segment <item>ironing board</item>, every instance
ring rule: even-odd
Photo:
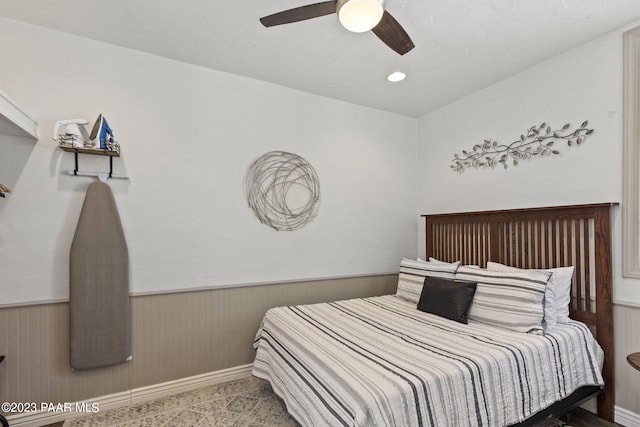
[[[109,186],[103,182],[95,182],[90,185],[87,191],[70,251],[70,363],[72,368],[77,370],[104,367],[124,362],[131,357],[128,251],[123,229],[113,195]]]

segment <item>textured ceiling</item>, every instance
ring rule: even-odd
[[[267,29],[258,22],[261,16],[318,1],[290,0],[154,0],[0,0],[0,15],[21,21],[170,58],[358,104],[414,117],[422,115],[613,30],[640,19],[640,0],[387,0],[387,9],[404,27],[417,47],[402,57],[388,48],[370,32],[359,34],[351,33],[341,27],[335,15]],[[409,75],[405,81],[393,85],[384,79],[393,70],[401,70]]]

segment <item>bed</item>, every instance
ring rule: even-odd
[[[484,266],[490,261],[527,269],[543,269],[575,265],[571,289],[570,311],[572,320],[539,334],[524,333],[472,320],[462,323],[416,309],[415,302],[393,295],[271,309],[266,314],[253,344],[257,350],[252,373],[269,381],[277,394],[283,398],[289,412],[303,425],[470,425],[533,425],[564,412],[588,398],[598,395],[598,415],[613,421],[613,335],[611,293],[611,257],[610,204],[432,215],[426,215],[426,255],[442,261]],[[476,274],[469,267],[465,267],[468,274]]]

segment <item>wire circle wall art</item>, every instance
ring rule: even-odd
[[[293,231],[299,229],[308,223],[316,216],[319,205],[320,195],[319,179],[313,167],[303,158],[295,154],[282,151],[271,151],[258,158],[249,168],[245,177],[245,194],[249,206],[261,222],[279,231]]]

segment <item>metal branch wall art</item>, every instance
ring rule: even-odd
[[[273,151],[265,154],[256,160],[249,168],[245,178],[245,192],[249,206],[261,222],[279,231],[294,231],[304,226],[316,216],[320,195],[319,179],[313,167],[304,159],[296,154],[280,151]]]
[[[560,130],[553,130],[545,123],[529,128],[526,133],[521,135],[520,139],[506,145],[493,140],[486,140],[481,144],[474,145],[471,151],[463,150],[461,154],[455,153],[450,167],[455,171],[462,173],[466,168],[493,167],[501,164],[505,170],[509,163],[516,167],[520,160],[527,160],[535,156],[556,155],[561,153],[552,146],[557,141],[565,140],[568,146],[579,145],[585,141],[587,137],[593,133],[593,129],[587,129],[588,121],[584,121],[578,129],[570,130],[570,124],[565,124]]]

